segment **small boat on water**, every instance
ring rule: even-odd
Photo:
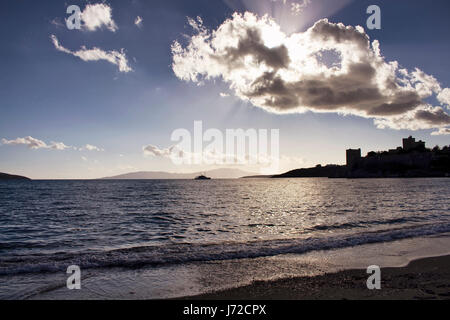
[[[201,175],[197,177],[196,176],[195,180],[211,180],[211,178],[204,175]]]

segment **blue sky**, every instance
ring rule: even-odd
[[[362,147],[363,152],[393,148],[401,144],[401,138],[411,135],[426,141],[428,146],[450,144],[449,135],[431,135],[434,129],[414,130],[379,129],[369,117],[316,112],[277,114],[242,100],[220,78],[199,83],[183,81],[172,71],[173,55],[171,47],[176,40],[184,45],[192,31],[186,18],[200,16],[206,29],[215,30],[235,12],[251,11],[260,16],[267,7],[247,1],[198,0],[106,1],[106,5],[112,9],[112,18],[118,29],[113,32],[104,26],[94,30],[68,30],[64,21],[68,4],[78,5],[83,10],[89,2],[73,0],[69,3],[53,1],[17,1],[7,0],[0,3],[0,34],[3,44],[0,53],[0,140],[9,141],[30,136],[45,143],[47,147],[31,149],[22,144],[3,143],[0,147],[0,171],[25,175],[35,178],[94,178],[136,171],[198,171],[208,168],[200,166],[175,166],[169,159],[143,155],[142,147],[151,144],[165,149],[174,143],[170,141],[171,132],[178,128],[193,129],[194,120],[202,120],[205,127],[222,129],[233,128],[280,129],[280,154],[292,158],[280,170],[331,163],[345,163],[345,148]],[[313,13],[306,8],[302,14],[287,17],[285,10],[275,8],[269,12],[285,33],[304,32],[322,17],[351,26],[362,25],[372,40],[379,39],[381,52],[386,61],[398,61],[402,67],[412,71],[416,67],[437,79],[443,89],[450,87],[449,60],[450,4],[447,0],[429,2],[408,0],[386,1],[312,1]],[[107,52],[124,50],[131,72],[120,72],[118,66],[106,61],[86,61],[57,49],[51,39],[54,34],[62,47],[74,53],[84,45],[87,49],[96,47]],[[382,13],[382,30],[366,30],[366,8],[373,4],[379,5]],[[63,142],[67,149],[52,148],[52,142]],[[143,21],[139,27],[134,23],[138,15]],[[95,146],[99,150],[88,150],[85,145]],[[230,97],[221,97],[219,93],[228,93]]]

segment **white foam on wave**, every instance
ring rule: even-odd
[[[37,257],[23,257],[14,260],[0,259],[0,275],[10,275],[26,273],[61,272],[71,265],[78,265],[83,269],[116,267],[133,268],[204,261],[211,261],[275,256],[282,254],[300,254],[317,250],[337,249],[373,243],[378,243],[432,235],[450,232],[450,222],[445,222],[408,227],[362,233],[321,237],[245,242],[231,242],[207,244],[176,244],[161,246],[138,247],[108,251],[101,251],[76,254],[52,255]]]

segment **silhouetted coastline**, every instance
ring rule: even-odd
[[[366,157],[361,157],[361,149],[350,149],[346,151],[347,159],[346,165],[329,165],[325,166],[319,165],[313,168],[298,169],[290,171],[280,175],[275,175],[271,178],[309,178],[314,177],[337,178],[414,178],[437,177],[450,177],[450,146],[446,146],[441,149],[438,145],[432,149],[428,149],[423,141],[416,141],[412,136],[403,140],[403,146],[388,151],[374,152],[369,152]]]
[[[31,181],[31,179],[23,176],[13,175],[8,174],[4,173],[0,173],[0,181],[20,180],[25,181]]]

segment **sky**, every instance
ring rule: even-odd
[[[173,146],[172,133],[178,129],[194,130],[194,121],[202,121],[204,129],[216,128],[223,132],[229,129],[279,130],[280,167],[274,173],[321,164],[345,164],[345,149],[361,147],[363,153],[391,149],[401,145],[401,139],[410,136],[426,141],[428,147],[450,145],[450,79],[449,2],[445,0],[424,1],[406,0],[389,1],[313,0],[159,0],[59,1],[5,0],[0,3],[0,35],[3,43],[0,53],[0,171],[27,176],[36,179],[91,179],[137,171],[195,172],[215,168],[219,165],[193,164],[176,165],[167,155]],[[367,29],[369,5],[377,5],[381,10],[381,29]],[[80,7],[80,29],[69,29],[65,21],[72,15],[65,11],[73,4]],[[236,166],[257,173],[258,167]]]

